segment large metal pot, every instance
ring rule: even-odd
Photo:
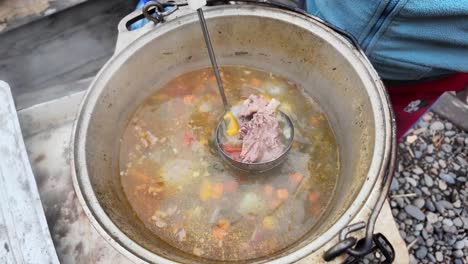
[[[205,12],[219,64],[237,64],[250,66],[281,74],[301,85],[305,91],[317,100],[328,114],[340,148],[341,173],[333,201],[325,214],[313,230],[299,241],[280,252],[247,262],[263,262],[288,263],[296,261],[312,253],[316,254],[325,250],[324,245],[336,242],[338,233],[352,222],[358,213],[373,208],[384,190],[382,179],[393,156],[394,126],[389,102],[379,77],[361,51],[344,38],[315,19],[298,13],[260,5],[211,6]],[[119,138],[129,116],[144,99],[167,81],[184,72],[201,67],[209,67],[209,63],[196,13],[186,12],[176,12],[163,23],[148,26],[135,31],[127,31],[124,25],[128,22],[128,18],[122,22],[116,53],[103,68],[92,83],[82,104],[74,136],[73,166],[75,175],[74,182],[77,194],[89,218],[104,237],[119,250],[133,260],[162,263],[181,262],[185,263],[214,262],[181,252],[151,234],[133,212],[119,184],[118,161]]]

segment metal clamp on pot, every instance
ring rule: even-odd
[[[396,159],[396,142],[393,142],[388,167],[385,168],[381,188],[381,192],[377,202],[371,213],[367,222],[360,222],[350,225],[342,230],[339,235],[339,242],[324,253],[323,258],[326,261],[330,261],[344,254],[348,254],[349,256],[344,263],[361,263],[360,261],[366,256],[375,252],[379,252],[385,257],[385,261],[381,263],[392,263],[395,258],[395,253],[391,244],[383,234],[374,234],[375,223],[387,196],[393,178],[395,161]],[[366,227],[365,237],[358,241],[355,237],[349,235]],[[396,133],[395,128],[392,133]]]

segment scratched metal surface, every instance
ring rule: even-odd
[[[118,264],[131,262],[111,247],[95,230],[82,210],[74,192],[69,164],[69,147],[73,121],[80,101],[83,95],[83,91],[62,98],[58,100],[54,100],[30,107],[19,111],[19,117],[29,157],[39,190],[47,221],[60,263],[109,263]]]
[[[35,179],[28,158],[23,140],[15,106],[9,85],[0,80],[0,196],[0,263],[25,264],[45,263],[56,264],[58,260],[46,221]]]
[[[120,253],[101,237],[91,224],[78,201],[73,188],[70,165],[70,142],[73,123],[77,113],[80,102],[84,94],[84,90],[90,80],[74,84],[66,85],[43,91],[66,96],[56,99],[51,99],[51,96],[41,95],[41,97],[49,100],[41,103],[31,98],[17,98],[23,109],[18,110],[18,115],[30,161],[35,176],[46,217],[60,263],[104,263],[123,264],[132,262]],[[395,263],[409,263],[408,254],[404,243],[399,234],[387,203],[378,218],[376,232],[384,233],[395,248],[397,258]],[[323,262],[320,254],[314,254],[298,262],[302,264]],[[57,89],[67,89],[57,94]],[[367,208],[361,213],[366,215],[366,210],[371,210]],[[71,86],[78,86],[76,90]]]

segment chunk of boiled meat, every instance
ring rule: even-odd
[[[273,99],[265,105],[264,103],[265,99],[259,99],[256,97],[251,96],[244,103],[241,113],[245,115],[254,111],[252,119],[242,124],[240,130],[240,138],[243,140],[241,153],[239,157],[242,162],[251,163],[270,161],[278,157],[283,151],[284,147],[280,140],[280,130],[278,118],[276,116],[276,110],[280,103],[277,100]]]

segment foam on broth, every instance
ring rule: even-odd
[[[260,175],[251,175],[233,169],[223,162],[214,145],[214,135],[216,127],[224,111],[211,68],[202,69],[184,74],[174,79],[145,100],[131,117],[122,137],[120,149],[120,174],[122,187],[134,211],[150,231],[171,245],[188,253],[215,260],[243,260],[265,256],[291,245],[312,229],[332,198],[339,172],[338,152],[335,138],[326,116],[315,102],[296,85],[285,78],[255,69],[239,66],[222,67],[222,77],[228,99],[234,104],[246,98],[252,93],[275,98],[281,102],[280,109],[291,117],[295,128],[294,142],[286,162],[273,170]]]

